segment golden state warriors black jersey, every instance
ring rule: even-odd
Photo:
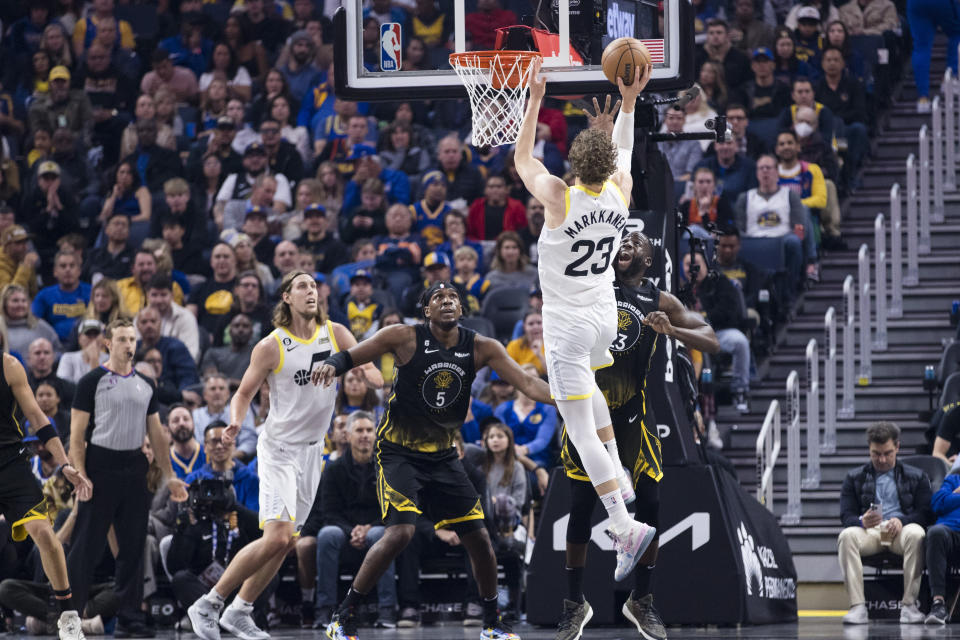
[[[23,426],[18,417],[19,407],[11,388],[5,377],[1,359],[0,361],[0,447],[21,444],[26,434]]]
[[[475,377],[474,344],[475,332],[460,326],[458,342],[449,349],[445,348],[425,324],[415,326],[417,346],[414,356],[405,364],[397,368],[394,389],[378,431],[378,436],[396,444],[419,451],[438,451],[451,447],[455,432],[461,428],[468,411],[471,386]]]
[[[659,334],[641,322],[647,314],[659,309],[660,291],[646,278],[639,287],[633,288],[616,281],[614,285],[618,311],[618,335],[609,348],[615,361],[612,366],[596,371],[596,381],[603,393],[610,409],[614,410],[626,404],[644,388],[646,375],[651,365]]]

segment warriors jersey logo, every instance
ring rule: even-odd
[[[427,405],[436,409],[442,409],[451,405],[458,399],[463,386],[461,377],[454,371],[447,369],[440,369],[433,372],[426,377],[422,385],[422,396]]]
[[[610,347],[611,351],[622,352],[630,350],[636,343],[641,333],[642,325],[639,318],[634,310],[622,308],[618,310],[618,332],[617,336]]]

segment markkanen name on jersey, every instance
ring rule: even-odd
[[[588,214],[584,214],[580,216],[579,220],[574,220],[563,230],[569,238],[574,238],[587,227],[594,224],[604,223],[613,225],[617,231],[622,231],[625,227],[627,222],[627,218],[613,210],[601,210],[597,211],[592,211]]]

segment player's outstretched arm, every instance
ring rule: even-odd
[[[622,78],[618,77],[617,81],[621,96],[620,110],[613,127],[612,138],[618,152],[617,170],[611,177],[624,194],[629,194],[632,190],[632,178],[631,169],[634,140],[634,112],[637,99],[649,81],[652,73],[652,65],[648,64],[644,67],[636,66],[634,81],[629,85],[624,84]]]
[[[686,309],[678,299],[670,293],[663,291],[660,294],[659,310],[645,316],[643,323],[659,333],[676,338],[684,343],[687,347],[710,353],[717,353],[720,349],[716,335],[713,329],[703,318],[700,314]]]
[[[252,401],[259,391],[268,374],[279,366],[281,362],[281,358],[277,341],[272,334],[260,340],[254,348],[251,356],[250,363],[243,376],[240,384],[231,401],[230,408],[230,423],[222,434],[225,442],[229,444],[239,435],[241,427],[248,412]]]
[[[515,148],[515,163],[518,173],[529,192],[544,204],[548,216],[552,212],[562,213],[564,204],[563,196],[567,186],[561,179],[550,174],[542,163],[532,156],[536,138],[537,118],[545,92],[546,79],[539,76],[541,61],[535,61],[532,67],[528,101]],[[547,220],[550,227],[558,225],[560,221],[554,221],[551,226]]]
[[[414,327],[405,325],[393,325],[379,330],[371,337],[351,348],[334,354],[312,373],[312,380],[315,385],[329,386],[337,378],[351,369],[372,362],[387,353],[394,353],[398,366],[406,363],[413,355],[416,349]]]
[[[503,379],[525,395],[538,402],[555,405],[550,393],[549,385],[538,377],[529,375],[523,371],[520,367],[507,353],[505,349],[498,341],[477,336],[475,340],[475,352],[477,357],[476,368],[479,369],[488,365]]]
[[[364,378],[368,386],[377,389],[382,388],[384,383],[383,377],[381,372],[371,361],[359,366],[356,366],[354,370]],[[331,323],[333,328],[334,336],[337,344],[340,350],[349,350],[357,345],[356,339],[350,330],[338,323]]]

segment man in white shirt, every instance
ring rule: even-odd
[[[193,416],[195,432],[195,438],[202,442],[205,427],[215,420],[224,420],[225,415],[229,419],[229,403],[230,397],[228,381],[226,377],[218,373],[206,376],[204,380],[203,399],[206,405],[193,410]],[[252,409],[248,411],[241,425],[241,430],[237,438],[237,445],[234,456],[246,462],[252,458],[256,450],[257,436]]]
[[[179,339],[186,347],[194,361],[198,363],[200,352],[198,327],[196,317],[185,308],[173,301],[173,286],[169,276],[162,274],[154,274],[147,286],[147,304],[159,313],[161,320],[161,335],[173,337]]]
[[[255,199],[254,192],[256,188],[263,189],[266,185],[262,177],[270,174],[266,151],[260,142],[254,142],[247,146],[243,156],[243,173],[228,175],[216,197],[214,208],[214,219],[221,230],[229,228],[237,229],[241,228],[248,205]],[[273,194],[267,205],[273,212],[283,212],[288,210],[292,203],[291,189],[288,179],[282,174],[272,174]]]

